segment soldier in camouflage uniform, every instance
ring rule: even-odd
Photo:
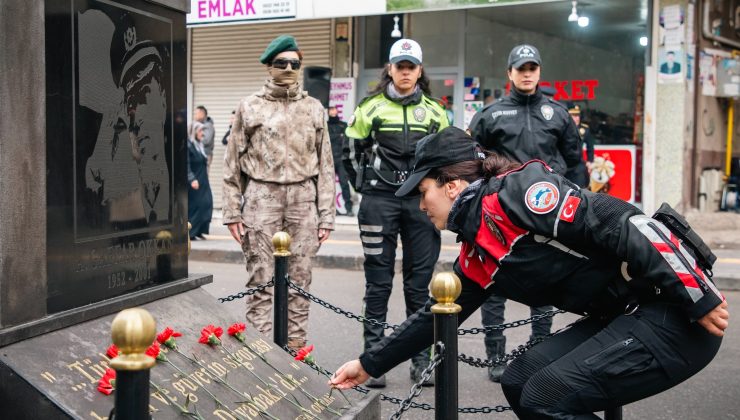
[[[288,272],[292,281],[308,291],[311,281],[311,259],[333,229],[335,213],[335,189],[332,153],[323,107],[319,101],[307,95],[298,82],[298,71],[303,57],[293,37],[284,35],[278,37],[270,43],[260,59],[271,75],[261,91],[243,99],[237,107],[225,157],[223,197],[223,220],[236,240],[240,243],[247,260],[248,288],[268,283],[274,274],[272,236],[279,231],[286,231],[292,238]],[[291,289],[289,293],[288,346],[298,348],[304,346],[308,321],[309,301]],[[272,330],[272,287],[247,298],[247,320],[264,334]]]

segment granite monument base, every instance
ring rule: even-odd
[[[327,379],[302,362],[296,360],[266,337],[247,326],[241,341],[227,332],[229,327],[239,321],[203,289],[199,288],[142,305],[156,319],[158,334],[168,327],[183,335],[173,338],[176,349],[162,345],[160,358],[150,372],[150,413],[156,419],[194,418],[213,419],[327,419],[332,418],[377,419],[380,414],[379,395],[372,393],[361,399],[355,391],[341,392],[327,388]],[[106,419],[114,406],[114,396],[99,392],[98,386],[108,367],[111,323],[115,313],[0,348],[0,403],[3,418],[61,418]],[[202,329],[210,324],[223,329],[219,344],[200,343]]]

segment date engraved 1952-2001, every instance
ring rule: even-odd
[[[142,262],[135,265],[132,270],[120,271],[114,272],[108,275],[107,278],[108,289],[112,289],[124,287],[133,283],[135,284],[147,281],[151,279],[151,273],[146,262]]]

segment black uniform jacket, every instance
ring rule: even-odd
[[[542,94],[538,88],[534,94],[525,95],[512,88],[510,95],[479,110],[473,118],[469,127],[471,136],[487,149],[501,154],[512,160],[523,163],[533,159],[539,159],[545,162],[559,174],[565,174],[567,168],[581,163],[581,140],[576,127],[565,106]]]
[[[581,189],[555,173],[541,161],[531,161],[517,169],[486,181],[482,180],[470,185],[454,203],[448,222],[448,229],[457,232],[462,243],[460,255],[455,263],[455,271],[462,281],[462,295],[455,301],[463,307],[458,320],[463,322],[492,292],[531,306],[550,304],[570,312],[611,317],[621,314],[631,305],[662,301],[680,306],[687,315],[687,322],[699,319],[722,302],[723,298],[710,279],[699,269],[691,252],[661,223],[647,216],[630,204],[610,196]],[[426,306],[411,316],[386,339],[360,356],[363,368],[376,378],[433,342],[433,318],[429,310],[432,299]]]

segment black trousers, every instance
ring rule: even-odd
[[[350,185],[348,176],[346,171],[340,160],[336,160],[335,157],[334,164],[335,170],[335,174],[337,175],[343,199],[345,204],[344,205],[347,212],[351,212],[353,207],[351,199]]]
[[[686,315],[678,307],[663,303],[644,304],[632,315],[623,315],[607,320],[592,317],[583,319],[567,330],[550,338],[534,347],[510,364],[502,378],[501,383],[505,396],[520,419],[598,419],[594,412],[640,400],[668,389],[684,381],[705,367],[718,352],[722,339],[711,335],[697,323],[690,323]]]
[[[482,323],[484,326],[501,324],[505,320],[504,315],[506,298],[499,296],[495,294],[491,294],[483,303],[481,307]],[[486,349],[487,357],[490,359],[505,355],[506,339],[502,331],[501,330],[486,332],[484,342]],[[536,338],[543,337],[549,334],[552,326],[552,318],[544,318],[531,324],[532,332],[529,340]],[[530,316],[533,317],[553,309],[553,306],[543,306],[539,307],[530,307]]]
[[[439,256],[441,240],[439,232],[420,209],[418,197],[400,198],[379,195],[365,194],[362,199],[358,215],[358,220],[365,259],[364,266],[366,285],[364,301],[364,313],[366,317],[380,321],[386,321],[388,302],[392,289],[398,236],[400,234],[403,251],[403,289],[407,317],[423,307],[429,296],[428,286]],[[385,334],[381,327],[364,324],[364,348],[368,349],[379,342]],[[414,364],[427,366],[428,360],[428,352],[423,351],[413,358]]]

